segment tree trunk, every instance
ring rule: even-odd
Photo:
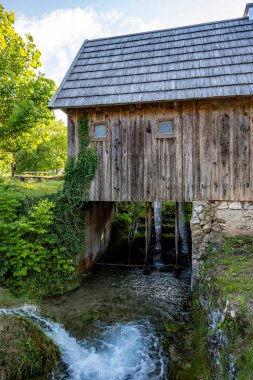
[[[11,173],[12,177],[14,177],[17,167],[17,163],[15,161],[11,163]]]

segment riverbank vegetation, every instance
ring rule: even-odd
[[[1,345],[0,354],[0,376],[1,380],[8,380],[28,378],[35,378],[35,376],[43,375],[51,373],[54,368],[59,364],[60,360],[59,350],[48,337],[44,334],[42,330],[29,319],[25,317],[10,315],[0,315],[0,341]],[[17,308],[30,301],[27,297],[15,297],[11,292],[0,286],[0,308]]]
[[[76,273],[76,256],[84,253],[85,245],[85,236],[84,213],[87,199],[89,184],[93,177],[97,162],[96,152],[93,146],[89,146],[88,133],[88,120],[84,118],[79,121],[79,131],[80,151],[77,161],[71,158],[66,165],[64,182],[60,188],[59,182],[50,185],[20,184],[12,180],[1,180],[0,185],[0,244],[1,248],[0,265],[0,282],[17,295],[25,294],[33,298],[38,298],[50,295],[61,294],[78,286],[82,277]],[[39,191],[39,196],[36,190],[36,186]]]
[[[55,367],[59,364],[60,356],[58,348],[53,343],[43,332],[42,330],[29,319],[24,317],[11,315],[0,315],[0,338],[1,344],[0,367],[0,378],[3,380],[9,380],[25,378],[35,378],[35,376],[41,375],[50,374]]]
[[[182,328],[178,327],[178,339],[174,347],[176,354],[172,369],[173,378],[179,380],[192,379],[228,378],[241,380],[250,379],[253,372],[253,286],[252,278],[253,270],[253,236],[238,236],[224,239],[224,243],[210,245],[205,258],[205,264],[201,276],[201,280],[193,294],[190,310],[190,321]]]

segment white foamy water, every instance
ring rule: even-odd
[[[41,326],[44,331],[54,342],[59,347],[62,356],[62,360],[66,367],[66,373],[62,374],[64,379],[73,380],[150,380],[166,380],[166,360],[163,355],[160,344],[159,338],[155,335],[152,325],[146,320],[137,322],[119,323],[102,327],[101,339],[79,341],[73,337],[65,330],[63,326],[46,318],[42,317],[36,307],[27,305],[16,309],[0,309],[0,314],[6,314],[22,315],[30,318]]]
[[[155,201],[154,204],[154,221],[156,238],[155,251],[158,253],[162,252],[161,251],[161,238],[162,220],[162,208],[163,204],[162,201]]]

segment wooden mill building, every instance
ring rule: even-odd
[[[171,200],[178,201],[210,200],[215,201],[253,201],[253,3],[246,5],[244,17],[233,19],[170,29],[90,40],[84,42],[50,104],[50,108],[63,110],[68,116],[68,155],[78,155],[78,144],[77,121],[81,114],[88,114],[91,140],[96,144],[99,158],[99,166],[90,189],[90,201],[98,202]]]

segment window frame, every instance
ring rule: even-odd
[[[176,132],[175,119],[171,117],[164,117],[157,119],[156,132],[156,138],[162,139],[160,138],[171,139],[175,139],[176,137]],[[162,122],[172,122],[173,126],[173,133],[169,134],[164,134],[160,133],[160,123]]]
[[[99,120],[91,122],[90,127],[90,140],[93,141],[106,141],[108,138],[108,121],[104,120]],[[97,137],[95,135],[95,130],[96,126],[98,126],[101,125],[105,126],[106,131],[106,135],[105,136]]]

